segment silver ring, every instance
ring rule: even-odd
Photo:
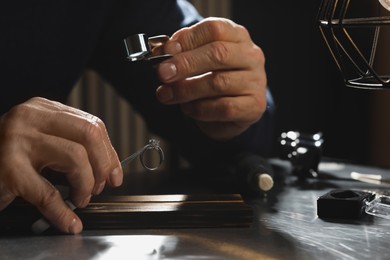
[[[145,169],[152,171],[157,169],[160,167],[164,160],[164,155],[163,151],[159,145],[147,144],[141,153],[139,158],[142,165]],[[151,167],[145,164],[144,159],[144,155],[146,151],[150,151],[148,150],[154,150],[158,151],[159,155],[159,160],[160,158],[158,165],[154,167]]]

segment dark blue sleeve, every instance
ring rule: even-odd
[[[150,35],[167,34],[172,34],[181,27],[193,24],[203,19],[188,2],[181,0],[176,1],[168,0],[161,0],[152,2],[154,7],[150,7],[150,1],[129,1],[119,8],[118,12],[107,26],[101,45],[97,50],[91,64],[106,80],[110,81],[120,95],[126,98],[143,117],[150,131],[160,136],[171,143],[181,155],[191,163],[196,164],[218,160],[224,160],[237,152],[248,151],[264,156],[269,155],[273,142],[273,128],[274,106],[271,93],[267,91],[267,109],[262,118],[241,135],[229,141],[221,142],[210,139],[199,130],[195,122],[190,118],[184,116],[177,105],[169,106],[163,105],[155,98],[155,90],[159,83],[153,67],[144,63],[131,63],[126,61],[123,40],[126,36],[137,33],[146,33]],[[134,13],[134,8],[138,9]]]
[[[207,137],[196,127],[195,123],[191,121],[188,128],[192,135],[185,136],[181,136],[182,140],[181,150],[187,159],[194,164],[212,164],[229,160],[239,153],[251,153],[259,155],[263,157],[268,157],[272,155],[274,144],[274,132],[275,110],[275,105],[270,91],[267,91],[267,108],[261,119],[252,125],[242,134],[228,141],[219,141],[211,140]]]

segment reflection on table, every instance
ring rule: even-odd
[[[379,174],[390,177],[390,171],[387,170],[327,161],[320,164],[321,178],[299,181],[291,173],[291,168],[288,162],[276,159],[271,161],[275,171],[275,187],[265,196],[245,199],[254,210],[255,215],[252,226],[242,228],[190,228],[87,230],[77,236],[61,235],[31,236],[0,236],[0,249],[1,259],[165,259],[372,259],[386,259],[390,253],[390,220],[369,216],[356,220],[325,220],[318,218],[316,204],[318,197],[335,188],[366,190],[385,194],[390,186],[386,184],[373,184],[352,180],[349,175],[352,171],[364,173]],[[164,190],[155,188],[159,181],[148,181],[149,191],[168,192],[168,184],[164,185]],[[180,194],[189,187],[181,186],[171,190]],[[132,185],[138,185],[146,180],[133,180]],[[124,187],[118,193],[126,191],[129,187]],[[201,192],[208,192],[203,185]]]

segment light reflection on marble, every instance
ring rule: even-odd
[[[107,243],[108,247],[107,250],[100,251],[93,259],[129,259],[129,257],[132,259],[162,259],[166,253],[167,254],[174,252],[176,248],[178,242],[176,237],[172,236],[141,235],[136,236],[111,236],[105,237],[87,238],[94,241],[94,239],[100,243]]]
[[[173,229],[99,230],[86,230],[82,234],[74,236],[69,235],[24,237],[5,237],[0,235],[0,259],[96,259],[100,260],[105,259],[201,259],[301,259],[387,259],[390,254],[390,221],[369,216],[360,220],[350,221],[326,221],[318,218],[316,212],[316,202],[318,197],[332,189],[341,188],[348,189],[371,190],[379,193],[390,190],[390,185],[376,185],[348,180],[351,171],[366,172],[390,176],[390,171],[356,166],[345,165],[335,168],[333,164],[326,169],[330,172],[332,167],[333,179],[317,180],[308,180],[304,183],[300,183],[286,171],[278,170],[285,177],[276,180],[277,184],[267,198],[258,198],[248,201],[254,209],[255,214],[254,225],[249,228],[223,228]]]

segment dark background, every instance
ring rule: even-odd
[[[345,87],[342,77],[328,50],[317,26],[316,16],[320,5],[320,1],[232,1],[232,16],[233,20],[245,26],[250,32],[255,43],[261,47],[265,53],[268,84],[273,95],[277,106],[277,122],[275,132],[277,136],[283,131],[293,130],[308,133],[322,132],[325,141],[323,147],[324,156],[331,157],[362,164],[370,164],[370,158],[370,110],[371,91]],[[354,11],[359,12],[360,8],[365,8],[357,6]]]

